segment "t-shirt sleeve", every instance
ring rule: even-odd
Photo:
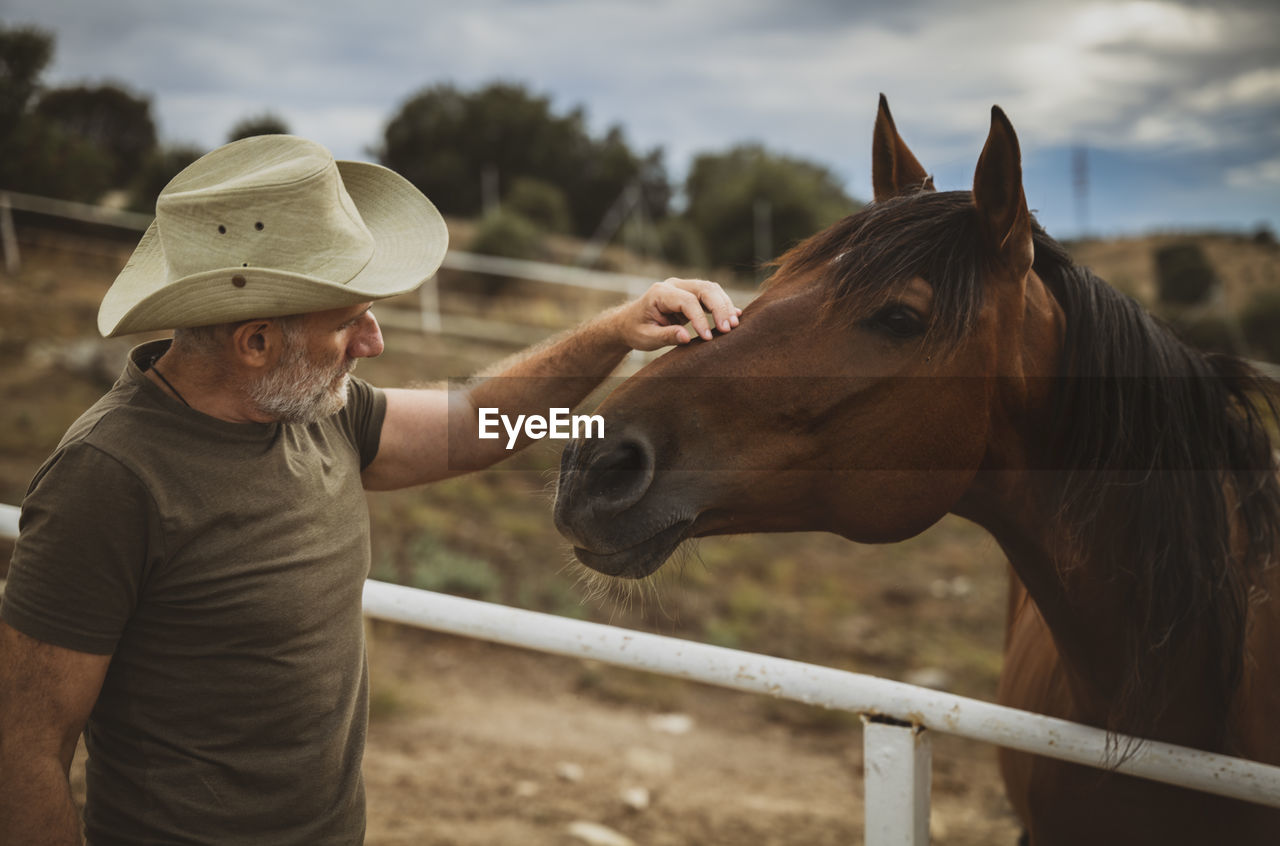
[[[79,651],[104,655],[112,653],[137,604],[149,560],[159,556],[158,518],[151,497],[136,476],[113,458],[87,443],[74,443],[56,452],[37,474],[22,505],[19,532],[0,609],[0,619],[36,640]]]
[[[361,472],[368,467],[376,457],[380,444],[381,432],[386,412],[386,396],[384,392],[363,380],[352,377],[349,383],[347,402],[341,414],[343,429],[359,451]]]

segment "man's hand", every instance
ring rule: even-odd
[[[738,325],[741,309],[735,307],[721,286],[711,281],[671,278],[653,285],[640,297],[617,311],[618,329],[623,339],[632,349],[648,351],[671,345],[688,343],[694,337],[683,324],[687,322],[697,335],[708,341],[713,337],[712,326],[725,333]],[[710,323],[703,311],[710,311],[712,319]]]
[[[722,288],[711,281],[672,279],[654,284],[637,300],[611,309],[574,330],[496,365],[482,380],[464,392],[437,390],[386,390],[387,406],[378,454],[362,475],[366,489],[389,490],[420,484],[487,467],[511,455],[501,439],[479,440],[474,434],[478,429],[477,414],[479,407],[498,407],[507,415],[546,414],[551,407],[575,407],[625,358],[629,349],[650,350],[691,341],[693,334],[682,324],[689,323],[694,333],[709,341],[713,336],[712,326],[724,333],[738,325],[741,309],[735,308]],[[518,442],[521,449],[528,442],[527,437]],[[711,312],[710,322],[703,310]]]

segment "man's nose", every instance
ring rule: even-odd
[[[348,355],[352,358],[375,357],[383,352],[384,344],[379,325],[371,310],[363,314],[362,321],[358,325],[359,331],[354,337],[348,349]]]

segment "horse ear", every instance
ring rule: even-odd
[[[874,199],[878,202],[909,193],[934,190],[932,179],[898,134],[889,109],[886,97],[881,93],[873,137],[872,168]]]
[[[1023,189],[1019,143],[1010,121],[998,106],[993,106],[990,132],[976,168],[973,190],[974,202],[979,214],[988,246],[1007,263],[1019,278],[1030,269],[1034,257],[1030,216]]]

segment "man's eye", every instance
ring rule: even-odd
[[[915,337],[923,334],[926,328],[924,320],[913,310],[901,304],[892,304],[882,309],[873,316],[868,322],[871,327],[888,333],[897,338],[906,338]]]

